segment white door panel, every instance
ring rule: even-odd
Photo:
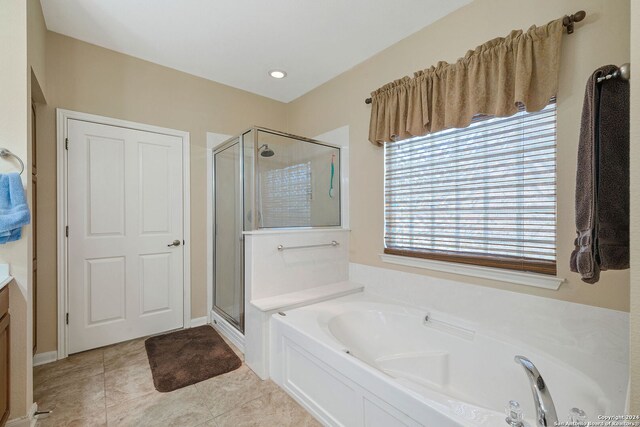
[[[183,246],[167,246],[175,240],[183,242],[182,139],[178,137],[69,119],[68,124],[69,148],[68,152],[69,292],[69,352],[73,353],[183,326]]]

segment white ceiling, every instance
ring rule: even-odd
[[[188,0],[41,0],[47,26],[49,30],[185,72],[284,102],[291,101],[467,3],[472,0]],[[267,75],[270,69],[283,69],[289,74],[285,79],[276,80]]]

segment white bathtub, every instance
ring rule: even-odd
[[[514,355],[525,355],[536,365],[544,378],[554,400],[559,419],[565,421],[571,408],[577,407],[585,411],[591,420],[597,420],[597,415],[612,415],[624,413],[626,382],[619,366],[602,366],[602,362],[578,356],[571,360],[560,360],[535,350],[517,339],[494,335],[475,324],[432,312],[426,321],[427,310],[399,305],[364,293],[360,293],[288,311],[285,316],[275,314],[272,320],[271,377],[326,425],[369,426],[506,426],[504,409],[510,399],[519,401],[524,411],[526,420],[533,426],[535,413],[529,382],[522,367],[514,363]],[[589,373],[578,370],[574,366],[584,367]]]

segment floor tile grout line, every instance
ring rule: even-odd
[[[148,397],[150,395],[156,393],[161,393],[154,389],[154,390],[137,396],[128,398],[110,405],[106,402],[106,398],[105,400],[106,410],[108,411],[109,408],[113,408],[117,406],[119,406],[123,404],[129,403],[135,400]]]
[[[105,425],[108,425],[107,401],[106,375],[105,362],[105,352],[103,348],[102,351],[102,360],[103,380],[103,384],[104,406],[104,419]]]
[[[210,421],[213,421],[213,416],[211,412],[203,400],[203,398],[198,391],[194,384],[180,388],[174,391],[186,391],[194,385],[193,389],[195,396],[199,402],[199,407],[203,407],[205,409],[205,413],[203,414],[205,419],[199,424],[196,426],[200,426]],[[156,399],[163,399],[170,395],[174,392],[161,393],[163,392],[156,392],[154,397],[151,398]],[[130,400],[128,401],[131,402],[142,399],[152,394],[153,393],[148,393],[147,395],[138,397]],[[122,405],[118,404],[110,406],[112,409]],[[157,402],[150,406],[154,406],[159,402]],[[159,420],[164,421],[166,417]],[[141,426],[145,424],[143,424],[137,424]],[[210,415],[207,417],[206,415]]]
[[[129,363],[122,366],[116,367],[118,368],[113,368],[114,362],[109,365],[105,365],[104,369],[105,375],[107,372],[112,373],[116,371],[132,368],[130,367],[133,366],[134,362],[138,362],[134,360],[128,360]],[[146,358],[147,363],[148,365],[148,361]]]
[[[72,364],[68,359],[74,355],[71,355],[66,358],[53,362],[43,365],[39,365],[43,368],[37,367],[33,367],[34,374],[37,371],[47,371],[51,370],[55,371],[59,371],[61,365],[62,367],[73,372],[77,372],[78,366],[66,366]],[[34,387],[39,387],[49,383],[59,381],[67,375],[59,374],[45,380],[41,382],[37,379],[38,375],[34,375],[34,383]],[[97,374],[93,374],[91,375],[83,375],[79,376],[79,379],[83,379],[92,377]],[[80,363],[81,368],[86,368],[94,365]],[[87,352],[97,351],[95,350],[89,350]],[[102,355],[103,358],[103,351],[100,350]],[[104,373],[104,366],[103,371]]]
[[[49,392],[53,389],[63,387],[68,387],[69,384],[62,382],[64,383],[60,383],[44,387],[44,391]],[[76,383],[78,381],[87,380],[104,374],[102,373],[94,373],[96,374],[83,376],[76,379],[75,378]],[[55,380],[60,380],[56,378],[55,379],[51,379],[46,381],[46,382],[39,385],[38,386],[41,390],[43,386]],[[36,389],[36,387],[35,386],[34,389],[34,393]]]
[[[238,404],[233,408],[214,416],[214,420],[221,416],[231,412],[242,406],[243,406],[258,399],[262,398],[266,395],[268,395],[274,392],[274,390],[270,391],[261,393],[261,395]]]
[[[194,383],[193,385],[195,388],[198,394],[198,396],[201,401],[204,405],[204,406],[212,417],[211,420],[214,420],[215,417],[209,406],[203,396],[204,392],[200,390],[197,384],[199,383]]]
[[[109,408],[112,408],[116,406],[130,402],[139,398],[146,397],[154,393],[162,393],[157,391],[154,385],[154,389],[140,395],[133,397],[129,397],[121,401],[116,402],[113,404],[109,405],[108,400],[106,397],[107,391],[106,380],[107,375],[107,371],[105,371],[105,404],[107,415],[108,415]],[[113,372],[129,368],[129,366],[124,366],[119,368],[110,370],[108,374],[113,374]],[[152,372],[149,366],[149,372],[152,385],[153,381]],[[134,353],[133,351],[126,354]]]

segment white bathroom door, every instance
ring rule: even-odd
[[[68,123],[68,309],[68,353],[74,353],[143,336],[183,327],[183,206],[182,141],[180,137],[70,119]]]

